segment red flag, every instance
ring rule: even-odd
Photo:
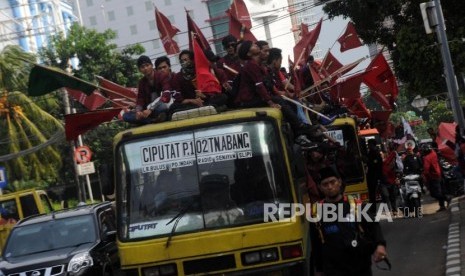
[[[371,118],[371,113],[369,109],[368,110],[366,106],[362,99],[363,98],[345,98],[343,103],[351,112],[353,114],[361,118]]]
[[[187,10],[186,9],[187,22],[188,30],[189,44],[189,48],[192,52],[193,51],[193,47],[192,40],[193,38],[191,34],[193,33],[195,34],[195,38],[202,49],[208,50],[212,50],[207,40],[200,29],[193,20],[190,16]]]
[[[345,31],[343,35],[337,40],[340,44],[340,50],[341,52],[362,46],[362,42],[361,42],[353,25],[352,22],[349,22]]]
[[[389,110],[393,107],[390,102],[388,98],[382,93],[376,90],[371,90],[371,92],[370,96],[376,100],[382,107]]]
[[[137,92],[137,88],[128,88],[115,83],[108,80],[100,76],[96,76],[99,82],[101,90],[107,95],[107,97],[111,99],[114,107],[122,107],[135,106],[136,104]]]
[[[96,127],[102,123],[111,120],[121,112],[121,108],[117,108],[115,109],[97,110],[85,113],[81,113],[71,114],[65,115],[65,131],[67,141],[75,140],[80,135]]]
[[[324,72],[325,75],[329,75],[332,74],[344,66],[332,55],[330,51],[328,51],[322,63],[320,70]]]
[[[240,40],[249,40],[254,42],[257,41],[257,40],[253,34],[250,30],[250,28],[248,28],[239,21],[230,10],[229,10],[225,12],[228,14],[229,20],[229,33]]]
[[[73,89],[69,88],[65,88],[70,96],[74,99],[79,102],[83,105],[89,110],[94,110],[102,106],[107,100],[98,90],[96,90],[89,96],[78,90]]]
[[[360,73],[355,75],[354,75],[347,78],[343,80],[339,80],[336,84],[331,87],[331,95],[335,98],[359,98],[361,97],[360,90],[360,86],[362,82],[364,73]]]
[[[321,18],[316,27],[311,31],[301,38],[299,42],[295,45],[293,50],[294,54],[294,63],[297,65],[301,64],[309,56],[313,49],[319,36],[321,29],[322,22],[323,18]]]
[[[181,31],[171,24],[168,18],[164,15],[156,8],[155,9],[155,16],[160,38],[164,47],[164,48],[168,55],[176,54],[176,53],[180,52],[179,48],[177,44],[173,39],[174,35],[177,35],[175,34]]]
[[[392,113],[392,110],[387,110],[385,111],[371,111],[371,115],[373,120],[382,121],[388,121],[391,113]]]
[[[212,73],[210,70],[210,63],[206,57],[202,49],[198,43],[197,39],[193,39],[194,55],[196,74],[197,85],[197,89],[202,92],[211,93],[221,93],[222,90],[218,80]]]
[[[376,57],[372,60],[370,64],[366,69],[366,74],[363,81],[372,91],[376,91],[384,96],[389,104],[397,99],[398,93],[398,88],[397,84],[396,79],[383,54],[379,52]],[[378,100],[382,98],[376,95],[374,98]],[[382,102],[379,102],[384,106],[386,105]],[[388,109],[392,109],[391,105]]]
[[[246,5],[243,0],[233,0],[230,7],[229,12],[238,22],[246,28],[250,30],[252,27],[250,16]]]

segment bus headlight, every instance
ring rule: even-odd
[[[279,259],[278,252],[276,248],[269,248],[263,250],[250,252],[246,252],[242,254],[242,262],[246,265],[250,265],[258,263],[266,262],[275,261]]]
[[[69,262],[67,271],[70,272],[77,273],[82,269],[93,266],[93,260],[91,256],[90,256],[88,252],[84,252],[86,253],[81,253],[74,256]]]

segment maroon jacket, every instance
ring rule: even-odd
[[[251,101],[258,96],[261,99],[266,102],[272,99],[271,98],[263,82],[266,74],[265,69],[261,66],[254,60],[249,60],[244,66],[241,71],[239,90],[238,95],[235,101],[236,103],[247,102]]]
[[[223,69],[225,74],[228,81],[232,82],[236,76],[237,75],[233,73],[229,70],[223,67],[226,65],[230,68],[234,69],[235,71],[240,72],[241,68],[240,60],[237,56],[225,55],[224,57],[220,59],[217,63],[218,68],[219,68]]]
[[[423,174],[427,181],[433,180],[437,180],[441,179],[441,171],[439,163],[437,153],[433,150],[431,150],[428,154],[423,157],[423,165],[424,167]]]
[[[145,76],[139,80],[138,87],[138,92],[136,106],[136,110],[139,111],[145,110],[147,107],[147,105],[154,101],[158,97],[159,97],[161,92],[167,90],[171,90],[170,79],[170,75],[165,73],[157,72],[159,71],[154,71],[154,83],[152,86],[149,81]]]

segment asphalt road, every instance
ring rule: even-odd
[[[380,270],[373,265],[373,276],[409,276],[413,275],[438,276],[445,276],[446,250],[448,228],[450,220],[450,215],[449,211],[435,213],[439,205],[426,195],[423,201],[423,210],[424,216],[421,218],[395,218],[392,223],[384,221],[381,223],[384,235],[388,245],[387,247],[388,255],[392,265],[392,271],[386,271]]]

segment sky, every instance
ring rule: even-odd
[[[313,8],[315,9],[315,13],[319,14],[319,17],[323,16],[323,20],[322,27],[318,41],[319,47],[323,54],[322,57],[328,50],[343,64],[347,64],[355,61],[361,58],[369,55],[369,51],[367,46],[364,46],[349,50],[342,53],[340,51],[340,44],[336,41],[344,32],[349,21],[348,19],[343,19],[342,17],[338,17],[332,20],[325,20],[329,17],[323,13],[321,6]],[[366,68],[370,62],[370,59],[368,58],[351,71],[352,73]]]

